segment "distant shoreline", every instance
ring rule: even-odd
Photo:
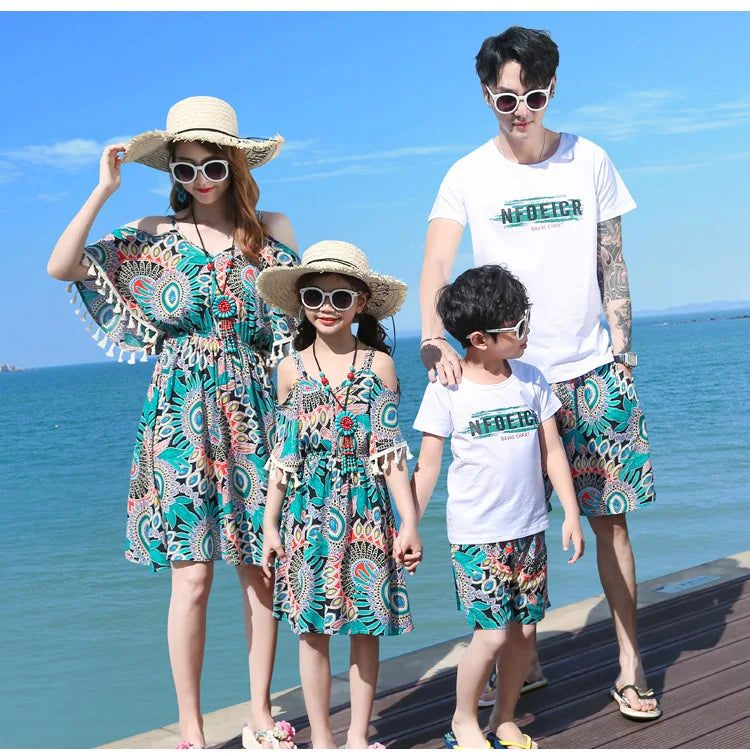
[[[710,315],[711,311],[707,311],[705,316],[695,317],[676,320],[666,320],[653,322],[646,324],[651,326],[674,325],[703,322],[750,319],[750,303],[747,307],[749,313],[740,315],[720,314],[722,310],[716,311],[717,314]],[[654,320],[660,318],[675,317],[679,314],[666,310],[664,311],[646,311],[639,313],[634,313],[633,318],[634,322],[646,320]],[[406,339],[421,337],[421,331],[415,330],[398,331],[398,337]],[[691,314],[698,315],[698,313],[692,313],[686,312],[685,314]],[[735,309],[743,309],[743,307],[732,308]],[[729,313],[730,309],[723,312]],[[602,321],[606,326],[606,321]]]
[[[720,321],[746,319],[750,319],[750,314],[745,314],[743,315],[720,316],[697,318],[678,320],[664,321],[651,324],[654,325],[675,325],[701,322]],[[657,316],[648,316],[651,317],[659,317]]]

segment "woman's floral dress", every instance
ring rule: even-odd
[[[344,385],[330,390],[306,374],[296,351],[297,378],[287,399],[277,407],[276,441],[269,463],[272,479],[288,480],[288,489],[282,512],[280,531],[287,559],[276,565],[274,611],[277,620],[286,616],[295,633],[397,635],[413,630],[403,571],[394,561],[393,546],[397,531],[387,487],[380,468],[390,454],[399,459],[410,455],[398,425],[398,395],[385,386],[371,368],[373,352],[369,351],[362,368],[356,371],[346,402]],[[337,422],[343,412],[331,394],[335,394],[355,421]]]
[[[131,227],[120,227],[99,242],[86,247],[83,261],[93,279],[74,283],[83,303],[98,327],[92,337],[113,356],[115,347],[133,363],[137,352],[159,354],[142,411],[132,461],[128,502],[126,558],[158,570],[177,560],[210,561],[220,558],[232,564],[260,564],[262,549],[262,525],[267,483],[266,467],[274,419],[275,391],[269,379],[269,370],[290,344],[293,321],[262,302],[255,285],[256,276],[267,266],[297,264],[295,252],[270,238],[257,266],[233,247],[213,257],[183,237],[172,217],[172,230],[154,236]]]

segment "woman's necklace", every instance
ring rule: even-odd
[[[348,371],[346,380],[341,383],[341,388],[346,387],[343,405],[331,387],[329,381],[321,367],[316,352],[314,341],[312,345],[312,353],[319,372],[320,382],[329,396],[333,398],[340,410],[335,419],[335,425],[338,432],[338,449],[340,453],[342,475],[357,473],[356,442],[355,435],[358,424],[356,417],[347,410],[351,388],[355,374],[355,368],[358,350],[358,342],[355,337],[354,353],[351,366]]]
[[[212,277],[214,291],[219,291],[218,295],[212,297],[211,309],[214,316],[218,321],[219,331],[225,346],[225,350],[231,354],[236,354],[238,350],[233,321],[237,319],[239,312],[236,300],[231,295],[226,293],[230,273],[234,266],[234,259],[230,258],[227,262],[224,274],[224,283],[221,287],[213,261],[208,263],[207,268]],[[191,217],[203,251],[210,256],[203,240],[191,205],[190,209]]]

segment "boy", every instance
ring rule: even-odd
[[[545,529],[549,526],[542,473],[543,464],[566,512],[561,534],[565,551],[572,540],[575,552],[569,563],[576,562],[583,552],[583,538],[572,479],[554,416],[561,404],[538,369],[517,360],[525,351],[529,329],[529,303],[524,285],[501,265],[487,265],[466,271],[438,294],[437,310],[448,332],[466,348],[460,384],[448,386],[436,381],[428,385],[413,427],[424,434],[419,459],[411,482],[421,518],[438,478],[445,439],[450,436],[453,460],[448,473],[447,523],[458,603],[475,633],[457,668],[456,706],[451,731],[445,737],[446,747],[490,748],[477,720],[478,699],[498,655],[501,671],[488,739],[495,746],[530,748],[536,745],[514,723],[513,716],[532,649],[534,625],[543,618],[547,599]]]

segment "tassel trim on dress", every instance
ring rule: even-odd
[[[264,467],[269,473],[269,481],[277,481],[283,484],[288,484],[291,480],[295,489],[303,484],[299,476],[297,469],[285,466],[278,460],[271,456]]]
[[[157,345],[161,332],[139,314],[139,310],[134,311],[122,297],[108,278],[88,254],[83,254],[82,264],[89,267],[87,273],[94,278],[83,282],[92,284],[97,293],[109,304],[114,304],[113,312],[123,315],[123,327],[131,331],[145,346],[132,346],[113,340],[98,326],[92,337],[100,348],[105,349],[110,344],[105,356],[115,358],[114,350],[119,349],[118,362],[124,362],[124,353],[129,353],[128,364],[135,364],[135,353],[142,352],[139,362],[146,362],[148,354],[156,354]],[[76,291],[70,301],[71,305],[76,305],[78,292]],[[67,293],[73,292],[73,281],[66,286]],[[85,323],[86,317],[85,311],[80,321]],[[73,312],[78,316],[81,311],[80,307]],[[91,323],[86,330],[91,332]],[[82,305],[85,299],[81,296]]]
[[[409,449],[406,441],[371,455],[368,459],[371,471],[373,475],[384,475],[384,466],[388,458],[393,457],[393,460],[397,463],[414,458]]]

